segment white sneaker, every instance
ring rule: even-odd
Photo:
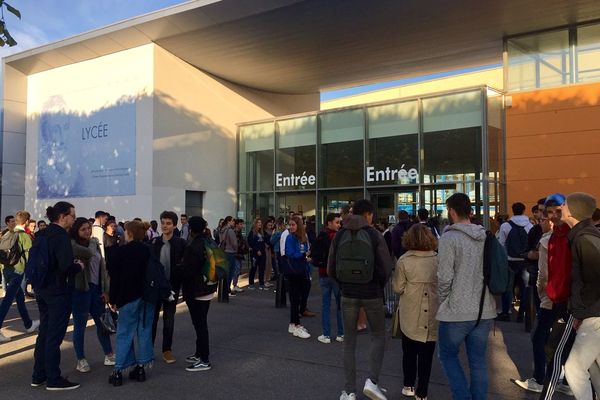
[[[574,396],[573,392],[572,391],[569,386],[562,383],[561,383],[557,385],[556,390],[556,391],[564,394],[570,396]]]
[[[409,397],[414,397],[415,395],[415,388],[413,387],[403,387],[402,391],[402,395]]]
[[[236,286],[233,288],[233,292],[234,291],[238,293],[242,293],[245,291],[238,286]]]
[[[427,397],[422,397],[422,398],[418,396],[415,396],[415,400],[427,400]]]
[[[26,333],[32,333],[38,330],[38,329],[40,325],[40,320],[34,320],[32,321],[32,325],[30,328],[26,329]]]
[[[295,324],[290,323],[288,327],[288,333],[293,334],[295,330],[296,326]]]
[[[10,337],[4,336],[0,331],[0,343],[4,343],[8,342],[12,340]]]
[[[337,336],[335,340],[338,342],[344,342],[344,335],[339,335],[341,336]]]
[[[541,385],[533,378],[529,378],[525,380],[514,380],[514,383],[518,386],[528,391],[534,392],[537,393],[541,393],[543,389],[543,385]]]
[[[307,339],[311,337],[311,336],[308,332],[303,326],[299,325],[298,324],[295,328],[293,335],[296,337],[304,339]]]
[[[113,353],[113,355],[105,355],[104,361],[104,365],[107,366],[114,366],[116,363],[116,357]]]
[[[320,343],[330,344],[331,342],[331,340],[329,336],[320,335],[318,338],[318,341],[322,342]]]
[[[367,395],[366,396],[372,400],[387,400],[387,398],[384,394],[381,388],[377,385],[373,383],[371,379],[367,379],[365,383],[365,385],[363,389],[363,394]]]
[[[91,370],[90,366],[86,359],[80,359],[82,360],[78,360],[77,365],[76,367],[77,371],[84,373],[90,372]]]
[[[349,395],[346,391],[342,391],[342,393],[339,399],[340,400],[356,400],[356,396],[355,393],[350,393]]]

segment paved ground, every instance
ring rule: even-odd
[[[195,336],[185,304],[179,304],[173,350],[178,359],[174,365],[166,365],[160,358],[158,342],[156,354],[159,359],[150,372],[146,383],[129,382],[126,378],[122,387],[114,388],[106,382],[111,369],[102,365],[103,358],[92,326],[86,333],[86,352],[93,371],[84,375],[75,370],[76,361],[72,345],[71,326],[63,344],[62,373],[83,385],[79,390],[57,394],[29,387],[35,335],[26,335],[14,306],[8,317],[3,332],[14,338],[10,343],[0,345],[0,386],[3,399],[37,399],[54,397],[64,399],[132,399],[139,397],[146,399],[238,399],[337,399],[343,386],[342,345],[338,343],[326,345],[315,340],[320,333],[320,318],[305,318],[303,322],[313,337],[307,340],[296,339],[287,333],[289,310],[274,308],[274,292],[247,291],[225,305],[213,300],[209,314],[212,370],[207,372],[186,373],[184,358],[193,352]],[[531,374],[531,348],[528,334],[523,331],[523,324],[499,323],[490,335],[489,357],[490,399],[536,399],[535,395],[527,394],[511,383],[508,379]],[[399,340],[389,339],[387,345],[381,384],[388,389],[389,399],[400,399],[402,386],[401,345]],[[437,359],[433,366],[429,398],[434,400],[450,399],[448,384]],[[358,384],[361,388],[367,374],[366,355],[369,339],[368,334],[359,337],[358,366]],[[320,294],[318,286],[314,286],[308,308],[320,310]],[[31,301],[27,304],[33,315],[37,315],[35,303]],[[569,398],[557,394],[556,399]]]

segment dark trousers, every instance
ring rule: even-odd
[[[573,325],[573,317],[567,313],[567,303],[554,304],[553,310],[556,314],[556,318],[553,322],[552,329],[545,348],[547,364],[543,390],[539,398],[541,400],[552,400],[561,373],[561,370],[567,360],[576,337],[576,332],[572,329]]]
[[[511,281],[509,286],[510,290],[506,291],[502,296],[502,311],[505,315],[508,313],[512,304],[514,293],[514,286],[519,287],[519,294],[520,304],[518,312],[518,316],[522,317],[527,307],[526,284],[524,277],[525,273],[527,270],[527,263],[524,261],[508,261],[510,271],[511,271],[510,277]]]
[[[303,314],[307,309],[307,304],[310,293],[312,282],[310,279],[305,279],[304,285],[301,298],[300,309],[300,314]]]
[[[249,285],[254,285],[254,281],[256,274],[258,268],[259,285],[264,287],[265,280],[264,282],[266,262],[266,257],[264,253],[260,256],[256,256],[249,273]]]
[[[72,295],[70,291],[60,294],[49,293],[45,290],[40,290],[36,292],[36,301],[38,305],[40,317],[40,325],[34,353],[34,366],[32,378],[34,382],[42,382],[46,380],[48,385],[52,385],[57,384],[61,376],[60,365],[61,354],[60,351],[60,346],[65,336],[71,312],[72,299]]]
[[[431,374],[432,362],[436,346],[436,342],[432,341],[425,342],[425,343],[413,340],[402,334],[403,361],[404,387],[414,387],[418,375],[418,384],[416,387],[416,396],[422,398],[427,397],[429,380]]]
[[[538,312],[534,329],[532,332],[531,338],[533,350],[534,372],[533,378],[540,384],[543,384],[546,372],[546,358],[545,347],[551,332],[552,326],[556,318],[555,311],[542,308],[540,308]]]
[[[161,301],[155,306],[152,333],[152,342],[154,346],[157,333],[157,325],[159,320],[161,308],[163,311],[163,333],[162,352],[171,351],[172,347],[174,328],[174,324],[177,302],[179,295],[179,290],[177,290],[175,294],[175,301],[170,302],[166,301]]]
[[[290,323],[297,324],[301,323],[299,317],[302,298],[306,285],[306,277],[302,275],[287,275],[288,286],[288,290],[290,303]]]
[[[190,315],[196,334],[196,347],[194,355],[200,358],[203,362],[208,363],[209,361],[209,336],[207,320],[207,316],[210,305],[210,301],[194,300],[186,300]]]

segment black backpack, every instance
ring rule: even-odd
[[[157,304],[159,301],[166,300],[171,296],[171,291],[172,289],[169,281],[166,277],[164,267],[161,263],[158,258],[153,255],[151,255],[148,261],[145,276],[144,292],[142,297],[144,301],[153,304]]]
[[[512,221],[508,221],[511,227],[511,229],[507,236],[505,244],[506,250],[509,257],[516,258],[524,258],[528,250],[528,235],[524,227],[520,226],[516,224]]]
[[[24,253],[20,247],[19,242],[19,237],[20,233],[16,232],[9,231],[4,234],[0,240],[0,264],[7,266],[13,266],[17,264],[20,260],[23,257]]]

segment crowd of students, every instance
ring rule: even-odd
[[[225,277],[224,293],[232,299],[244,291],[239,285],[242,263],[249,261],[249,290],[270,292],[276,279],[283,279],[290,300],[289,334],[304,340],[312,337],[300,319],[318,315],[306,307],[312,284],[312,267],[317,267],[322,299],[321,318],[322,332],[316,339],[323,344],[342,342],[345,384],[339,400],[354,400],[357,395],[355,354],[358,334],[367,327],[371,337],[368,378],[361,391],[370,399],[388,399],[379,379],[387,340],[384,305],[394,302],[393,325],[402,341],[404,382],[402,394],[422,400],[428,397],[429,378],[436,349],[454,399],[487,399],[488,386],[486,353],[489,332],[494,321],[523,320],[527,309],[536,310],[532,340],[533,378],[513,380],[520,388],[540,394],[540,399],[551,399],[555,391],[574,394],[578,400],[590,400],[600,383],[600,214],[594,198],[586,193],[554,194],[537,202],[531,219],[524,215],[526,205],[514,203],[512,219],[504,218],[493,233],[505,252],[510,281],[504,294],[495,300],[484,277],[490,233],[474,222],[469,196],[458,192],[446,200],[449,222],[442,230],[423,208],[413,219],[403,210],[394,226],[375,222],[373,204],[363,198],[325,217],[323,230],[317,234],[313,221],[291,213],[288,220],[271,218],[253,220],[246,236],[244,221],[227,216],[212,233],[203,218],[181,215],[181,230],[175,212],[165,211],[160,216],[160,226],[137,219],[119,225],[107,212],[98,211],[93,219],[76,218],[74,206],[63,201],[47,209],[48,227],[33,233],[28,212],[19,211],[1,239],[0,258],[13,235],[24,254],[16,264],[3,266],[6,293],[0,308],[0,324],[14,299],[28,333],[38,329],[31,386],[45,385],[48,390],[68,390],[80,386],[60,376],[60,348],[71,313],[74,327],[73,339],[78,371],[85,373],[91,370],[84,353],[85,329],[89,315],[93,318],[105,365],[114,367],[108,382],[115,386],[123,385],[123,372],[132,380],[143,382],[154,359],[154,346],[161,309],[163,318],[162,357],[167,364],[176,362],[172,351],[176,304],[182,293],[196,332],[195,351],[186,359],[188,372],[211,369],[207,315],[217,287],[206,276],[207,246],[214,245],[223,251],[229,272]],[[32,322],[25,306],[23,284],[28,252],[39,242],[45,237],[49,258],[48,273],[34,291],[41,319]],[[169,290],[167,296],[149,297],[146,277],[153,263],[159,265]],[[118,311],[118,321],[113,348],[103,317]],[[468,353],[470,380],[465,373],[458,355],[463,343]],[[335,332],[331,322],[332,296],[334,301]],[[386,288],[391,287],[400,300],[392,300]],[[524,295],[535,287],[534,296]],[[10,340],[0,333],[0,341]],[[502,308],[497,314],[497,299]]]

